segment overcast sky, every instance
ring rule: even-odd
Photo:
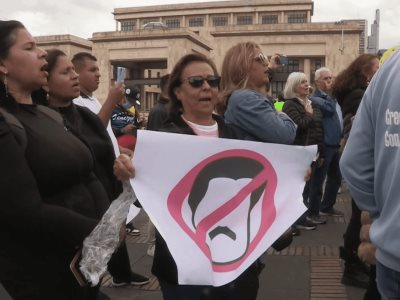
[[[134,0],[57,0],[2,0],[0,12],[0,19],[5,20],[16,19],[24,23],[28,30],[34,35],[67,34],[71,34],[86,38],[91,37],[93,32],[111,31],[115,30],[115,22],[112,13],[114,8],[175,3],[202,2],[209,2],[205,0],[144,0],[140,1]],[[375,16],[375,10],[380,9],[381,16],[380,31],[380,48],[389,48],[396,45],[400,45],[400,0],[364,0],[360,1],[354,0],[314,0],[314,11],[313,22],[324,22],[337,21],[343,19],[368,19],[368,32]]]

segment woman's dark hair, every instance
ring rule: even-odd
[[[344,96],[353,90],[358,89],[365,89],[368,85],[368,81],[367,74],[371,73],[371,70],[373,65],[373,61],[378,59],[378,56],[374,54],[361,54],[344,70],[335,78],[332,88],[332,93],[337,99],[340,104],[344,97]]]
[[[45,51],[48,53],[46,59],[48,64],[46,70],[50,76],[51,71],[53,70],[60,56],[66,56],[66,54],[62,51],[58,49],[50,49]],[[32,100],[34,104],[48,105],[47,96],[47,92],[41,88],[41,89],[37,90],[32,93]]]
[[[24,25],[20,22],[15,20],[5,21],[0,20],[0,60],[4,60],[8,57],[10,48],[14,45],[16,38],[16,31],[19,29],[25,29]],[[15,102],[15,101],[10,94],[7,98],[5,87],[3,80],[0,80],[0,101],[6,104],[6,102],[10,102],[10,104]]]
[[[178,116],[182,114],[183,108],[181,101],[176,97],[175,93],[175,89],[182,84],[181,77],[186,67],[190,64],[195,62],[206,63],[213,69],[214,75],[218,75],[217,69],[214,63],[207,57],[200,54],[196,54],[192,53],[193,54],[188,54],[182,57],[176,64],[170,75],[168,89],[168,95],[170,100],[169,115],[172,118]]]
[[[49,76],[56,64],[60,56],[67,56],[64,52],[58,49],[50,49],[45,51],[48,53],[46,59],[48,64],[46,69],[49,74]]]
[[[7,21],[1,21],[0,19],[0,59],[4,59],[7,58],[9,50],[14,44],[15,42],[15,33],[17,29],[25,29],[24,25],[20,22],[15,20]]]

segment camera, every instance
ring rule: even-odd
[[[288,57],[283,55],[280,55],[278,59],[278,62],[276,62],[280,65],[287,65],[288,63]]]

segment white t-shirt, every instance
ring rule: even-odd
[[[218,125],[216,121],[213,125],[200,125],[189,121],[184,118],[182,114],[182,118],[194,132],[196,135],[201,136],[214,137],[218,137]]]
[[[92,97],[85,98],[81,96],[80,96],[76,98],[72,101],[77,105],[79,105],[87,108],[93,112],[93,113],[98,114],[102,106],[96,97],[92,96]],[[112,130],[110,122],[109,122],[107,126],[107,131],[109,135],[112,142],[116,158],[120,155],[119,147],[115,136]]]

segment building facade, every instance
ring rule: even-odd
[[[371,34],[368,38],[368,52],[376,54],[378,52],[379,48],[379,36],[380,16],[380,11],[378,8],[375,13],[375,18],[373,23],[371,26]]]
[[[146,111],[152,107],[159,93],[158,78],[171,70],[180,57],[191,52],[201,53],[212,58],[220,70],[226,50],[240,42],[253,41],[260,45],[264,53],[269,56],[278,53],[288,55],[288,64],[278,71],[272,85],[272,95],[276,96],[283,88],[288,74],[294,71],[304,72],[312,83],[314,70],[322,66],[327,66],[336,74],[347,66],[360,53],[360,36],[363,31],[358,21],[323,23],[312,22],[313,0],[248,0],[246,1],[225,1],[124,8],[116,8],[113,13],[116,24],[116,31],[94,33],[91,39],[93,53],[98,59],[102,76],[98,93],[99,99],[105,99],[109,86],[116,77],[116,67],[127,67],[126,83],[140,87],[142,92],[142,109]],[[159,22],[167,26],[143,26],[151,22]]]

